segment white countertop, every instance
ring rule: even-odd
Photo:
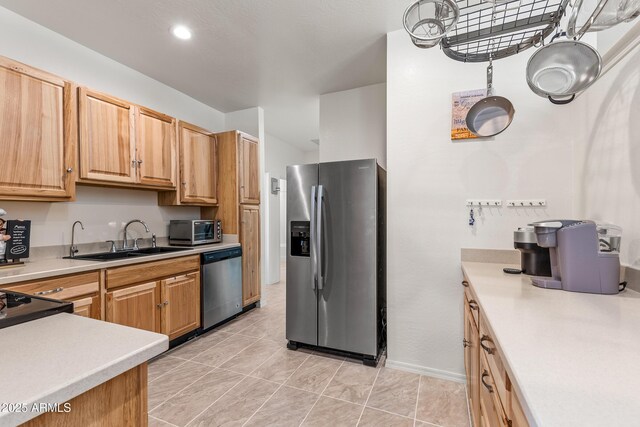
[[[575,293],[534,287],[526,275],[508,275],[502,272],[502,267],[520,268],[516,265],[463,262],[462,267],[475,292],[488,324],[503,353],[509,375],[523,401],[522,405],[532,426],[627,426],[640,424],[640,294],[631,290],[612,296]]]
[[[50,277],[70,274],[141,263],[165,259],[187,256],[200,253],[225,249],[241,246],[238,242],[230,243],[220,243],[189,247],[188,249],[179,251],[146,256],[109,261],[98,261],[80,260],[57,258],[26,260],[24,265],[17,267],[12,267],[0,269],[0,286],[25,281],[41,279]]]
[[[35,403],[63,403],[105,382],[154,357],[168,349],[168,336],[74,315],[63,313],[5,328],[0,330],[0,383],[0,403],[22,404],[29,408]],[[39,416],[37,412],[0,412],[0,425],[17,425]]]

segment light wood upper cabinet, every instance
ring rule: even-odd
[[[197,328],[200,326],[200,272],[196,272],[167,279],[161,281],[161,301],[162,307],[161,328],[161,332],[169,336],[170,341],[171,340]]]
[[[2,143],[2,166],[0,170],[0,199],[9,200],[38,200],[63,201],[72,199],[75,195],[75,155],[77,136],[76,103],[72,84],[58,77],[14,61],[0,57],[0,139]]]
[[[179,127],[180,185],[180,204],[213,205],[218,204],[217,195],[217,149],[216,138],[211,132],[191,124],[180,122]]]
[[[138,168],[138,179],[141,184],[165,187],[175,187],[176,183],[176,120],[172,117],[141,107],[136,107],[136,127],[137,131],[136,148],[137,152],[136,161]]]
[[[242,205],[240,209],[241,215],[241,223],[240,242],[242,246],[243,254],[242,276],[243,286],[243,305],[245,306],[260,300],[261,294],[260,265],[260,214],[258,206]]]
[[[125,101],[84,88],[79,89],[80,161],[80,177],[83,179],[124,183],[135,183],[137,179],[135,157],[135,110],[133,105]]]
[[[155,332],[160,332],[160,302],[159,283],[155,281],[112,291],[106,293],[106,320],[114,323]]]
[[[80,174],[81,182],[106,185],[132,186],[142,188],[176,188],[176,120],[170,116],[85,88],[80,88],[79,93],[80,157]]]
[[[259,159],[259,152],[258,141],[246,135],[240,134],[238,146],[240,163],[239,171],[240,195],[240,203],[247,204],[260,204]]]

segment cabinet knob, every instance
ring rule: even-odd
[[[72,173],[73,172],[73,168],[72,167],[69,167],[65,170],[69,173]]]
[[[463,280],[461,283],[464,287],[469,287],[469,283],[468,282]]]
[[[467,340],[468,339],[463,339],[463,346],[464,348],[471,347],[471,341]]]
[[[161,309],[164,305],[163,303],[159,303],[158,305],[157,303],[157,308]]]
[[[164,301],[163,305],[165,306],[169,305],[169,301]]]
[[[476,301],[474,300],[470,300],[469,303],[470,308],[475,311],[477,311],[478,310],[478,306]]]
[[[141,160],[137,160],[137,164],[140,165],[144,162]]]

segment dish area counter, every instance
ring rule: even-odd
[[[465,335],[463,343],[471,412],[475,426],[573,426],[636,425],[640,415],[640,406],[637,391],[640,387],[640,364],[635,362],[640,351],[638,332],[640,328],[640,294],[629,289],[617,295],[597,295],[538,288],[532,285],[529,276],[504,274],[502,268],[518,266],[493,263],[463,262]]]
[[[129,425],[147,426],[147,361],[168,349],[168,336],[64,313],[5,328],[0,330],[0,341],[2,345],[2,383],[7,386],[0,388],[0,425],[50,426],[121,425],[126,420]]]

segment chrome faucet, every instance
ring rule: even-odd
[[[76,245],[75,244],[75,227],[78,223],[84,231],[84,227],[81,221],[75,221],[72,226],[71,247],[70,245],[69,257],[74,258],[76,253],[78,253],[78,249]]]
[[[127,245],[128,241],[128,227],[132,224],[137,222],[143,225],[147,233],[150,231],[147,225],[144,221],[137,219],[135,219],[130,221],[125,225],[124,230],[123,250],[131,249],[135,250],[139,249],[137,243],[137,239],[134,240],[134,243],[132,247],[128,247]]]

